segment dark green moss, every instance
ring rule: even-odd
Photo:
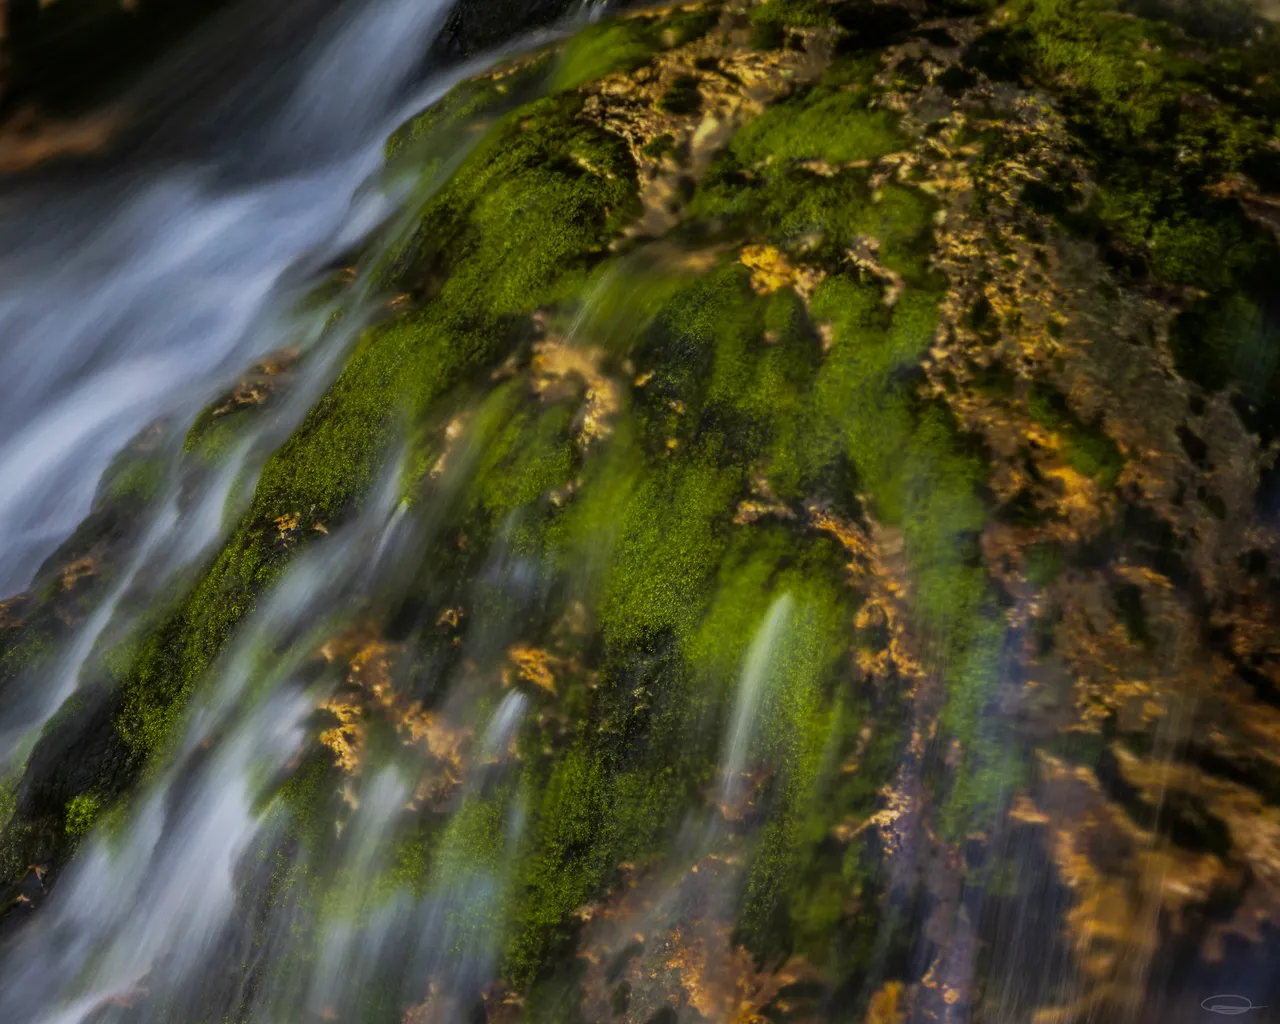
[[[664,133],[647,142],[641,149],[642,154],[652,159],[660,159],[665,156],[674,153],[676,146],[674,138],[668,133]]]
[[[1031,548],[1027,553],[1025,565],[1025,576],[1028,582],[1041,587],[1047,587],[1057,581],[1063,569],[1063,552],[1059,546],[1042,544]]]
[[[754,26],[809,28],[833,28],[837,26],[833,5],[822,0],[770,0],[753,8],[750,16]]]
[[[1209,293],[1180,318],[1174,334],[1180,371],[1208,388],[1232,384],[1251,390],[1260,425],[1277,422],[1279,384],[1273,283],[1280,272],[1280,248],[1271,232],[1250,221],[1238,203],[1216,196],[1212,187],[1228,176],[1251,170],[1267,176],[1280,97],[1271,72],[1280,53],[1280,32],[1251,16],[1236,20],[1230,33],[1212,27],[1226,23],[1205,4],[1147,2],[1123,9],[1105,0],[1019,0],[1013,27],[992,34],[988,49],[1004,55],[1014,73],[1049,87],[1059,96],[1077,146],[1097,180],[1097,192],[1084,210],[1053,199],[1063,223],[1102,242],[1119,274],[1138,283],[1150,280]]]

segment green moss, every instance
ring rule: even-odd
[[[710,4],[691,10],[677,10],[664,16],[634,16],[606,21],[586,27],[567,40],[561,49],[550,87],[553,92],[574,89],[618,72],[634,70],[647,62],[659,51],[686,44],[703,35],[714,25],[719,13],[718,4]]]
[[[546,409],[510,409],[511,402],[523,397],[521,385],[517,384],[495,392],[480,415],[484,416],[490,403],[497,401],[508,406],[501,423],[485,423],[468,442],[479,450],[471,486],[476,493],[477,503],[492,521],[499,521],[516,509],[536,501],[567,480],[577,461],[572,429],[578,405],[563,402]]]
[[[903,148],[906,140],[897,130],[897,118],[889,111],[868,108],[870,93],[866,91],[820,90],[817,95],[809,95],[773,106],[761,117],[751,122],[735,137],[731,150],[747,165],[769,161],[824,160],[833,165],[875,159]]]
[[[17,801],[17,789],[21,776],[18,770],[11,769],[0,775],[0,830],[4,829],[10,822],[16,809]]]
[[[66,805],[65,822],[65,830],[68,835],[74,838],[80,838],[89,832],[100,809],[100,802],[97,797],[90,794],[82,794],[71,799]]]
[[[138,661],[122,684],[119,729],[136,756],[145,757],[164,740],[197,680],[264,587],[276,579],[293,547],[280,543],[276,518],[297,514],[302,538],[317,536],[311,527],[341,521],[367,492],[398,430],[424,415],[435,399],[493,360],[518,338],[528,317],[537,307],[563,299],[582,284],[604,243],[638,210],[634,164],[623,140],[575,118],[582,98],[568,94],[529,104],[503,120],[423,209],[421,229],[383,272],[402,276],[439,275],[442,281],[422,308],[363,335],[341,374],[300,427],[264,467],[249,512],[192,593],[141,648]],[[548,481],[566,467],[562,456],[534,471],[537,481]]]
[[[949,416],[935,406],[921,406],[898,380],[898,369],[920,358],[932,340],[938,296],[926,290],[908,291],[889,314],[878,302],[877,288],[845,279],[829,278],[812,298],[813,314],[833,322],[834,339],[814,388],[814,405],[823,422],[828,422],[826,445],[842,445],[879,520],[902,529],[914,589],[913,608],[931,642],[930,660],[947,683],[946,729],[960,740],[968,753],[944,816],[953,828],[988,805],[1000,791],[991,787],[990,761],[995,755],[983,735],[983,708],[991,687],[1001,631],[988,580],[979,563],[977,540],[987,513],[977,491],[985,472],[980,459],[968,451]]]
[[[232,451],[246,419],[243,414],[215,416],[211,406],[193,423],[184,440],[184,451],[193,453],[201,460],[209,464],[218,464]]]
[[[662,47],[661,32],[653,20],[644,18],[629,18],[616,21],[608,21],[588,28],[574,35],[564,46],[552,82],[552,90],[572,89],[618,71],[630,70],[643,64]]]
[[[847,596],[829,573],[814,573],[837,564],[833,550],[821,550],[817,565],[780,573],[774,591],[792,595],[795,610],[779,643],[772,684],[766,692],[760,714],[763,734],[758,745],[759,755],[776,766],[768,820],[751,863],[740,927],[745,938],[757,949],[766,948],[771,925],[787,908],[787,894],[795,887],[819,837],[807,827],[819,793],[818,784],[821,756],[833,723],[827,696],[835,669],[847,652],[850,611]]]
[[[834,28],[837,24],[834,13],[834,6],[824,0],[768,0],[751,10],[751,22],[757,26],[768,26],[806,28]]]
[[[710,724],[730,697],[743,646],[778,586],[805,596],[806,622],[817,612],[840,619],[843,559],[831,543],[819,543],[803,561],[789,565],[797,549],[786,530],[756,531],[735,545],[729,524],[746,484],[747,470],[783,413],[770,407],[769,365],[793,358],[763,338],[767,322],[786,328],[802,317],[793,300],[760,298],[751,291],[744,268],[728,264],[699,280],[686,283],[603,274],[597,281],[592,317],[618,314],[628,331],[616,324],[610,345],[631,357],[646,380],[622,414],[607,454],[587,469],[576,496],[550,534],[564,554],[564,570],[577,578],[598,611],[605,661],[597,694],[576,718],[582,739],[549,770],[548,797],[538,821],[507,969],[513,978],[526,978],[547,951],[568,937],[566,914],[605,879],[619,861],[652,853],[712,777],[718,746]],[[803,761],[789,746],[804,730],[784,730],[769,736],[766,747],[781,765]],[[807,338],[810,350],[795,375],[812,374],[817,347]],[[811,691],[819,669],[795,675],[796,685]],[[646,742],[632,754],[628,738],[642,735]],[[779,693],[779,715],[788,696]]]
[[[590,255],[639,211],[635,168],[624,140],[575,117],[583,101],[574,93],[532,102],[507,118],[423,212],[423,226],[411,247],[413,259],[448,275],[435,301],[461,316],[475,308],[492,316],[526,312],[565,296],[580,282]]]
[[[527,984],[539,970],[548,948],[566,937],[570,913],[586,901],[611,867],[612,839],[608,814],[608,787],[602,765],[580,749],[564,755],[542,785],[529,784],[528,795],[541,794],[536,802],[539,830],[520,872],[524,882],[512,940],[506,955],[506,973],[516,984]]]
[[[156,497],[163,483],[166,470],[164,458],[140,454],[117,458],[104,474],[103,483],[100,489],[107,501],[149,502]]]
[[[1112,251],[1112,262],[1123,275],[1140,280],[1146,277],[1210,293],[1178,322],[1176,334],[1180,369],[1204,386],[1219,387],[1228,381],[1268,393],[1255,399],[1266,421],[1273,421],[1280,408],[1274,331],[1219,328],[1254,307],[1275,321],[1273,282],[1280,271],[1280,249],[1271,233],[1249,221],[1237,203],[1215,198],[1211,185],[1240,172],[1267,174],[1275,159],[1271,149],[1280,94],[1270,73],[1280,52],[1280,32],[1248,17],[1235,23],[1235,33],[1211,28],[1222,22],[1189,4],[1138,3],[1144,18],[1105,0],[1021,0],[1012,7],[1015,29],[991,36],[992,48],[1010,56],[1019,73],[1051,87],[1060,95],[1078,149],[1084,154],[1097,181],[1096,194],[1083,214],[1062,201],[1059,214],[1068,227],[1091,234]]]
[[[293,834],[304,840],[313,849],[321,849],[332,830],[331,817],[333,798],[331,786],[333,762],[328,750],[320,750],[304,759],[280,788],[278,795],[283,805],[291,815],[290,827]]]
[[[694,600],[712,574],[723,546],[723,528],[731,517],[735,499],[744,483],[740,471],[722,470],[695,458],[643,481],[622,513],[621,531],[602,605],[602,620],[607,641],[621,645],[642,642],[669,628],[686,629],[699,610]]]
[[[787,164],[748,179],[732,149],[715,164],[691,206],[696,215],[726,219],[748,234],[762,236],[787,250],[803,250],[805,262],[834,263],[847,258],[848,249],[864,236],[876,238],[880,244],[879,262],[908,281],[937,287],[927,261],[932,242],[933,200],[917,190],[894,184],[883,185],[873,197],[865,169],[851,168],[827,177]]]
[[[843,557],[831,543],[808,547],[781,524],[732,531],[728,524],[754,467],[783,495],[813,494],[844,462],[853,461],[878,511],[907,532],[922,613],[941,646],[936,656],[955,692],[950,728],[974,738],[991,675],[992,612],[985,575],[971,566],[985,511],[974,493],[982,471],[944,416],[917,403],[898,377],[933,341],[938,293],[911,287],[890,309],[878,283],[831,275],[811,302],[814,315],[834,323],[833,344],[824,357],[805,309],[791,291],[758,297],[741,266],[726,264],[689,283],[605,271],[596,280],[589,320],[644,380],[605,457],[584,477],[578,495],[555,531],[575,567],[588,552],[606,648],[627,667],[614,690],[606,673],[596,710],[602,747],[575,747],[573,774],[580,846],[543,837],[556,851],[572,845],[575,866],[553,882],[534,870],[510,969],[519,978],[566,935],[562,916],[581,893],[601,884],[619,858],[631,855],[696,785],[709,785],[717,750],[707,726],[728,696],[744,651],[773,594],[792,592],[800,610],[784,678],[762,719],[772,723],[759,748],[777,769],[768,825],[752,862],[744,936],[762,950],[779,914],[795,914],[797,930],[817,912],[814,893],[829,892],[844,863],[830,864],[817,852],[834,821],[820,800],[826,749],[847,742],[848,721],[831,711],[831,673],[846,650],[853,605],[843,586]],[[857,174],[844,181],[861,206],[835,213],[888,238],[881,250],[928,284],[922,264],[931,205],[908,190],[890,191],[881,214]],[[628,737],[644,735],[646,755],[635,772],[612,769]],[[991,800],[990,790],[978,784],[956,792],[970,813]],[[848,800],[869,809],[880,784],[861,779]],[[763,186],[765,200],[783,205],[775,180]],[[883,747],[885,778],[892,767],[892,739]],[[973,772],[986,764],[974,743]]]
[[[475,135],[489,124],[491,120],[527,99],[528,93],[542,83],[550,71],[554,59],[552,53],[546,52],[528,58],[518,59],[512,66],[499,67],[488,75],[462,81],[438,101],[397,129],[385,143],[385,155],[389,163],[416,158],[419,164],[418,174],[435,166],[440,150],[457,143],[459,135]]]
[[[1041,544],[1033,547],[1026,553],[1025,576],[1028,582],[1039,587],[1048,587],[1058,580],[1063,568],[1063,554],[1061,548],[1056,545]]]
[[[820,160],[835,165],[873,161],[906,145],[892,113],[872,108],[874,61],[844,59],[834,62],[818,85],[774,106],[739,131],[725,151],[714,162],[691,207],[695,215],[729,219],[750,234],[767,233],[770,240],[788,247],[804,243],[811,261],[837,259],[861,235],[876,236],[885,248],[886,266],[918,277],[924,272],[923,255],[928,251],[933,202],[918,191],[889,184],[872,197],[866,171],[856,168],[822,176],[796,166],[799,161]]]

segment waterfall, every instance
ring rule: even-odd
[[[400,94],[448,8],[444,0],[351,0],[303,55],[310,64],[258,130],[254,178],[223,182],[219,162],[243,163],[238,153],[213,153],[139,176],[124,171],[95,187],[92,207],[75,195],[46,194],[32,210],[7,200],[4,235],[36,234],[0,259],[0,368],[10,383],[0,416],[0,594],[14,594],[89,511],[110,460],[149,424],[169,424],[162,489],[136,542],[91,614],[72,635],[54,664],[11,687],[0,715],[0,767],[12,772],[29,751],[39,728],[67,700],[103,639],[125,634],[138,609],[215,543],[265,458],[294,429],[329,381],[373,307],[370,287],[362,282],[343,300],[343,323],[330,327],[334,305],[300,304],[321,268],[364,238],[403,202],[394,185],[367,187],[382,164],[382,141],[405,116],[432,101],[467,68],[427,84],[407,104]],[[316,649],[315,629],[384,574],[405,516],[394,472],[361,519],[295,563],[221,661],[180,742],[127,818],[95,828],[46,909],[25,929],[0,973],[0,1018],[44,1024],[71,1024],[123,1011],[144,997],[159,1015],[179,1004],[194,971],[224,958],[235,944],[237,902],[265,880],[244,869],[244,859],[271,842],[272,816],[263,812],[264,782],[284,771],[304,738],[303,722],[323,696],[295,677],[300,661]],[[179,476],[182,431],[198,411],[253,361],[290,345],[308,355],[287,394],[210,474],[193,480]],[[384,771],[367,787],[339,868],[361,876],[384,858],[392,819],[407,797],[395,775]],[[359,992],[359,979],[334,973],[349,949],[338,926],[321,946],[329,974],[316,973],[310,1000],[325,1003],[343,987]],[[487,736],[496,754],[519,722],[522,698],[512,693]],[[295,152],[310,154],[301,170]]]
[[[92,208],[77,195],[40,194],[34,208],[15,195],[2,205],[6,256],[0,257],[0,371],[7,385],[0,421],[0,593],[7,595],[25,586],[44,557],[85,517],[107,462],[146,425],[167,417],[186,421],[241,370],[301,333],[290,312],[300,295],[297,283],[348,247],[392,208],[393,197],[368,191],[352,205],[357,186],[380,166],[382,141],[402,114],[391,105],[444,13],[444,0],[357,1],[344,7],[340,32],[312,55],[310,69],[260,131],[279,152],[315,151],[315,139],[323,139],[322,158],[297,171],[280,159],[249,183],[220,184],[220,151],[141,177],[123,170],[95,188]]]
[[[752,744],[758,731],[760,706],[775,671],[778,648],[784,636],[793,612],[794,601],[790,595],[784,593],[773,600],[763,620],[753,635],[745,656],[738,683],[732,715],[725,737],[719,772],[721,780],[719,804],[722,808],[735,808],[742,796],[742,777],[752,755]]]
[[[301,305],[318,269],[359,241],[403,201],[394,188],[361,188],[381,165],[383,139],[406,114],[439,95],[460,72],[429,84],[405,107],[393,103],[442,16],[444,2],[350,3],[333,17],[329,37],[307,51],[312,63],[279,112],[268,116],[266,138],[285,149],[325,139],[324,156],[298,171],[281,156],[250,183],[220,185],[218,150],[198,164],[188,161],[142,179],[123,172],[94,190],[100,205],[87,209],[79,197],[48,195],[35,210],[20,210],[11,196],[4,228],[16,234],[23,219],[39,218],[35,242],[8,247],[0,293],[0,368],[12,385],[0,420],[0,596],[27,585],[37,567],[88,513],[110,461],[149,424],[168,425],[160,455],[169,465],[140,539],[90,617],[80,626],[55,666],[28,674],[9,687],[0,715],[0,772],[13,769],[35,733],[70,695],[100,640],[127,631],[130,616],[122,607],[132,590],[155,593],[210,548],[222,532],[234,493],[247,493],[261,464],[307,413],[373,309],[370,285],[358,281],[336,328],[329,324],[337,304]],[[285,398],[250,428],[216,470],[202,479],[179,473],[183,428],[253,360],[291,346],[306,356]],[[320,91],[356,64],[366,66],[369,47],[384,55],[373,74],[346,77],[337,107]]]

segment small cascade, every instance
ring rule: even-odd
[[[478,745],[479,764],[487,764],[504,760],[511,744],[528,709],[529,703],[528,698],[518,690],[513,689],[503,699],[489,721]]]
[[[753,743],[759,731],[761,706],[770,682],[777,670],[778,650],[793,614],[794,602],[790,595],[784,593],[773,600],[764,619],[753,636],[741,669],[731,717],[725,736],[719,767],[720,786],[718,805],[723,815],[740,814],[745,790],[744,777],[753,753]]]
[[[128,176],[99,187],[98,204],[89,212],[80,196],[42,195],[23,209],[10,202],[4,228],[18,238],[23,221],[40,244],[4,248],[13,254],[0,259],[0,331],[6,339],[0,363],[10,394],[0,413],[0,537],[0,593],[6,596],[25,586],[45,556],[85,517],[107,463],[147,424],[169,418],[186,421],[253,360],[296,342],[299,331],[289,312],[305,293],[298,285],[364,235],[395,208],[395,200],[373,188],[351,198],[380,165],[382,141],[404,115],[393,106],[447,8],[443,0],[348,1],[325,26],[330,38],[314,45],[308,70],[258,129],[277,155],[265,154],[255,181],[231,186],[220,184],[221,162],[235,161],[237,148],[223,144],[203,165],[175,165],[141,184]],[[289,165],[299,151],[311,160],[303,171]]]
[[[19,383],[0,415],[0,472],[7,483],[0,504],[0,597],[28,584],[39,563],[88,511],[111,481],[102,472],[148,423],[162,429],[161,449],[148,457],[162,483],[107,591],[66,644],[55,666],[29,671],[8,684],[0,714],[0,775],[17,767],[42,726],[65,702],[107,640],[127,634],[148,597],[161,593],[212,548],[240,512],[262,465],[303,419],[338,370],[342,359],[378,307],[373,283],[359,280],[345,297],[318,305],[307,299],[317,268],[364,239],[404,201],[399,185],[359,188],[380,167],[382,139],[405,115],[389,108],[440,18],[444,3],[351,3],[336,16],[327,45],[315,47],[311,74],[294,87],[289,109],[271,124],[271,138],[301,143],[302,136],[327,139],[329,156],[300,173],[284,169],[227,194],[213,184],[216,168],[176,167],[142,191],[125,188],[87,241],[63,224],[31,259],[13,267],[0,291],[0,323],[13,343],[0,352],[0,369]],[[212,471],[193,476],[180,429],[248,364],[281,349],[295,351],[300,360],[286,393],[243,431]],[[315,91],[353,61],[367,67],[364,46],[385,44],[389,54],[374,77],[339,89],[350,107],[337,109]],[[415,109],[447,87],[447,81],[432,84],[406,108]],[[57,302],[54,293],[82,295],[77,304]],[[61,212],[55,199],[46,204],[46,217]]]
[[[0,1017],[42,1024],[80,1024],[109,1004],[128,1005],[144,992],[160,997],[179,988],[205,961],[235,905],[237,864],[253,842],[261,823],[255,808],[257,781],[281,770],[303,736],[300,727],[310,705],[297,693],[282,692],[261,703],[254,712],[240,716],[207,762],[195,757],[170,771],[127,822],[106,824],[90,841],[89,848],[61,882],[56,896],[22,937],[24,941],[0,973]]]
[[[307,735],[301,727],[316,702],[295,680],[297,671],[313,651],[331,609],[362,600],[360,569],[386,544],[395,527],[394,488],[383,487],[362,518],[299,559],[219,665],[204,700],[193,711],[176,753],[130,820],[108,821],[92,835],[88,852],[71,870],[24,938],[18,955],[0,971],[0,1010],[6,1018],[76,1024],[107,1003],[128,999],[134,990],[150,992],[155,1012],[163,1012],[165,993],[180,993],[189,972],[215,955],[240,893],[234,877],[242,860],[257,843],[263,842],[262,785],[285,770]],[[366,872],[386,840],[381,822],[403,803],[405,794],[392,776],[379,776],[371,788],[370,809],[358,817],[350,857],[355,874]],[[44,978],[44,984],[30,985],[32,975]]]

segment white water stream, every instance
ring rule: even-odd
[[[257,153],[227,153],[237,172],[224,176],[218,155],[97,185],[98,206],[74,196],[43,196],[44,237],[21,239],[22,197],[0,200],[0,374],[7,384],[0,410],[0,598],[17,592],[86,516],[109,461],[150,423],[176,424],[165,489],[100,601],[48,669],[21,683],[0,716],[0,770],[13,771],[30,750],[38,730],[74,691],[91,657],[131,622],[134,591],[153,593],[217,542],[265,458],[295,427],[332,377],[376,299],[361,283],[347,293],[341,328],[325,329],[332,308],[299,309],[319,273],[393,214],[406,197],[374,185],[389,131],[476,67],[456,69],[403,95],[449,6],[446,0],[348,0],[301,51],[304,67],[252,135]],[[122,818],[95,829],[46,905],[9,945],[0,967],[0,1020],[48,1024],[179,1019],[197,1011],[184,1001],[219,986],[207,975],[232,962],[290,955],[278,938],[303,921],[283,907],[261,926],[261,950],[242,948],[252,935],[234,916],[272,881],[252,860],[270,844],[272,820],[260,803],[302,748],[305,721],[325,695],[297,674],[336,611],[358,606],[397,555],[406,526],[395,468],[358,518],[297,559],[209,674],[177,746]],[[408,931],[431,937],[430,917],[461,913],[458,893],[419,906],[401,896],[370,910],[375,921],[328,924],[310,983],[243,992],[244,979],[218,990],[228,1012],[252,1005],[272,1019],[312,1019],[307,1008],[349,1005],[375,979],[380,944]],[[255,360],[289,345],[304,356],[287,393],[196,491],[178,479],[179,445],[187,424]],[[387,854],[388,828],[408,797],[403,783],[389,769],[364,782],[336,870],[359,883]],[[500,708],[482,744],[486,760],[497,759],[520,724],[523,705],[512,699]],[[449,952],[438,926],[419,959]],[[245,163],[261,170],[243,181]]]

